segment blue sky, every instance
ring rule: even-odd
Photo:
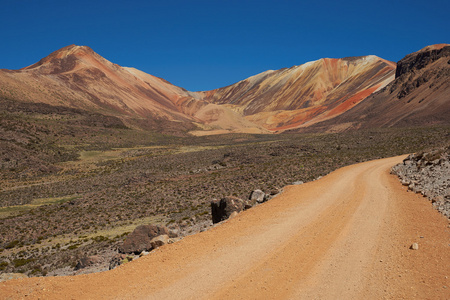
[[[0,0],[0,68],[17,69],[30,65],[58,49],[71,44],[88,46],[107,59],[122,66],[134,67],[192,91],[212,89],[225,86],[269,69],[279,69],[326,57],[338,58],[373,54],[396,62],[408,54],[435,43],[450,43],[450,0],[421,1],[385,0],[365,2],[361,1],[263,1],[230,0],[216,1],[190,0],[138,1],[95,1]]]

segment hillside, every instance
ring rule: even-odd
[[[308,128],[303,128],[299,130],[313,132],[322,131],[339,131],[343,128],[353,129],[381,127],[396,127],[442,125],[450,123],[450,63],[450,44],[439,44],[426,47],[414,53],[408,55],[398,62],[395,80],[378,92],[368,97],[358,105],[335,118],[312,126]]]

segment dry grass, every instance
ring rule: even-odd
[[[22,213],[37,208],[41,206],[48,205],[59,204],[74,200],[81,197],[77,195],[72,195],[70,196],[51,198],[40,198],[34,199],[31,203],[27,204],[10,206],[6,207],[0,207],[0,219],[1,219]]]

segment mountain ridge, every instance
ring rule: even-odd
[[[248,119],[258,123],[263,123],[267,129],[275,131],[292,127],[319,118],[326,118],[330,116],[324,114],[330,109],[336,109],[330,113],[334,115],[339,114],[339,109],[347,109],[343,106],[353,106],[376,90],[382,88],[394,78],[394,64],[372,55],[354,58],[338,59],[325,58],[289,68],[272,71],[266,71],[238,82],[230,86],[210,91],[203,92],[204,98],[213,103],[233,105],[237,105],[237,110],[242,112]],[[353,92],[349,90],[353,87]],[[286,122],[286,118],[291,120]]]
[[[339,131],[343,129],[353,129],[383,127],[446,125],[450,124],[450,82],[450,44],[437,44],[425,47],[413,53],[407,55],[399,61],[395,80],[376,93],[369,96],[359,105],[347,111],[334,119],[315,124],[309,128],[301,128],[296,131],[313,132]]]
[[[374,55],[339,58],[324,58],[287,68],[265,71],[225,87],[208,91],[192,92],[172,84],[166,80],[146,73],[135,68],[122,67],[107,60],[87,46],[69,45],[53,52],[36,63],[18,70],[0,70],[0,96],[28,102],[41,102],[53,105],[60,105],[102,113],[121,118],[127,126],[142,128],[143,123],[147,129],[156,129],[155,124],[163,122],[176,130],[197,135],[237,132],[262,133],[277,133],[312,126],[329,120],[333,120],[367,100],[368,97],[383,89],[395,79],[395,74],[408,67],[400,62],[400,68],[396,68],[396,64]],[[429,45],[418,51],[418,55],[432,60],[436,56],[428,55],[446,48],[445,44]],[[413,61],[412,66],[418,63]]]

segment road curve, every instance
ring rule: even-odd
[[[177,243],[164,246],[139,259],[107,272],[67,277],[35,278],[21,279],[0,283],[0,299],[252,299],[400,299],[405,298],[448,299],[450,292],[450,233],[448,220],[434,210],[428,200],[416,194],[409,193],[389,171],[390,167],[401,161],[403,156],[362,163],[342,168],[316,181],[297,186],[287,186],[280,195],[268,202],[244,212],[208,231],[187,237]],[[419,250],[409,250],[410,245],[415,242],[419,243]]]

